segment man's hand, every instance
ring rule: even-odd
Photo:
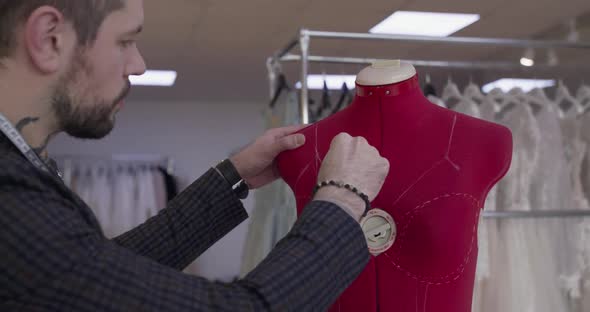
[[[350,184],[368,196],[370,201],[373,201],[379,193],[389,172],[390,166],[389,161],[385,158],[381,157],[378,150],[369,144],[365,138],[361,137],[352,137],[346,133],[341,133],[334,138],[321,166],[318,178],[318,182],[333,180],[338,182]],[[365,203],[359,196],[350,191],[332,186],[327,186],[320,189],[317,193],[314,199],[328,201],[332,202],[338,205],[350,214],[355,220],[359,221],[365,210]]]
[[[305,142],[305,136],[302,134],[292,134],[305,127],[305,125],[299,125],[280,128],[270,129],[252,143],[230,158],[230,160],[237,170],[240,175],[245,181],[251,189],[256,189],[277,180],[280,176],[277,169],[275,159],[282,151],[291,150],[301,147]]]

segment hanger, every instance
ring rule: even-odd
[[[508,96],[502,89],[498,88],[495,88],[490,91],[486,97],[486,98],[491,100],[495,102],[499,109],[500,107],[501,109],[502,104],[506,99]]]
[[[503,118],[504,115],[523,103],[521,95],[523,94],[522,90],[518,90],[512,89],[509,93],[504,95],[499,105],[499,109],[496,114],[498,120],[499,119]]]
[[[340,111],[344,106],[347,99],[350,101],[348,101],[349,103],[352,98],[352,94],[351,96],[350,91],[346,83],[347,82],[344,82],[341,89],[341,94],[339,99],[335,107],[331,110],[331,115],[336,113]]]
[[[508,96],[502,89],[498,88],[495,88],[486,94],[484,101],[492,103],[494,110],[496,113],[497,116],[503,108],[503,104],[508,101]]]
[[[426,74],[425,79],[425,85],[423,90],[424,96],[429,97],[427,96],[432,96],[436,97],[437,95],[436,89],[435,88],[432,84],[431,82],[431,78],[429,74]]]
[[[509,91],[508,95],[514,97],[515,101],[529,106],[533,114],[533,115],[537,115],[548,103],[550,103],[549,99],[545,95],[541,88],[534,92],[539,93],[539,97],[535,97],[530,94],[525,93],[523,89],[516,87]]]
[[[534,88],[526,94],[525,102],[533,109],[533,112],[536,116],[544,107],[554,112],[556,111],[556,108],[552,101],[549,99],[543,89],[538,87]]]
[[[446,104],[448,108],[452,109],[452,107],[456,106],[462,99],[463,101],[463,96],[459,90],[458,86],[452,81],[450,77],[449,78],[446,85],[443,90],[442,95],[442,99]]]
[[[431,83],[431,79],[429,75],[427,74],[425,80],[426,84],[423,91],[426,98],[432,103],[440,107],[447,108],[446,104],[442,99],[438,97],[436,90],[432,84]]]
[[[584,110],[586,110],[590,109],[590,86],[583,84],[578,88],[576,95],[576,98],[579,102]]]
[[[522,88],[518,87],[513,87],[508,93],[509,96],[512,96],[517,98],[518,99],[523,99],[525,94],[525,93]]]
[[[332,107],[330,96],[330,92],[327,83],[327,81],[324,74],[323,90],[322,88],[322,91],[321,102],[319,106],[316,111],[316,116],[317,118],[321,118],[323,117],[323,113]]]
[[[583,113],[584,109],[578,100],[572,96],[567,88],[564,84],[562,80],[559,80],[555,98],[555,103],[559,110],[559,114],[562,118],[571,114],[574,113],[578,114]]]
[[[282,72],[278,74],[277,82],[277,86],[275,90],[274,95],[272,99],[269,104],[270,108],[274,108],[279,97],[284,90],[290,91],[291,89],[288,84],[285,76]]]
[[[483,103],[485,97],[481,91],[480,87],[477,85],[470,79],[470,83],[469,84],[465,89],[463,94],[463,98],[464,97],[468,99],[471,100],[479,105]]]

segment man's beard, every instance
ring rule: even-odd
[[[54,111],[61,130],[74,137],[84,139],[99,139],[105,137],[113,130],[115,122],[115,118],[113,114],[117,104],[126,97],[130,90],[130,82],[128,81],[123,89],[117,97],[112,101],[99,98],[97,96],[89,97],[91,90],[78,90],[75,96],[72,89],[76,84],[76,80],[82,77],[88,79],[91,70],[81,55],[76,56],[71,68],[58,83],[51,98],[53,111]],[[83,103],[83,101],[92,101],[92,103]]]

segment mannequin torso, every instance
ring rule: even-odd
[[[358,75],[355,101],[348,108],[300,131],[307,137],[306,145],[299,149],[282,154],[278,161],[281,176],[290,185],[296,196],[299,214],[312,198],[312,190],[316,183],[322,160],[329,148],[332,138],[343,131],[353,136],[362,136],[390,161],[390,173],[380,193],[372,203],[373,207],[384,210],[393,217],[398,232],[391,248],[374,257],[358,279],[351,285],[334,305],[333,311],[441,311],[470,312],[477,254],[477,227],[479,215],[488,191],[508,171],[512,150],[512,140],[509,130],[501,126],[457,113],[432,104],[422,95],[416,75],[404,67],[404,75],[399,75],[399,64],[385,69],[396,73],[395,83],[369,86],[372,68]],[[377,75],[376,83],[383,83],[383,76]],[[365,85],[357,85],[361,79]]]

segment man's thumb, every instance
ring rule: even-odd
[[[305,144],[306,139],[304,135],[302,134],[293,134],[295,135],[290,135],[285,137],[280,140],[279,145],[279,149],[280,149],[279,153],[286,150],[292,150],[300,147]]]

